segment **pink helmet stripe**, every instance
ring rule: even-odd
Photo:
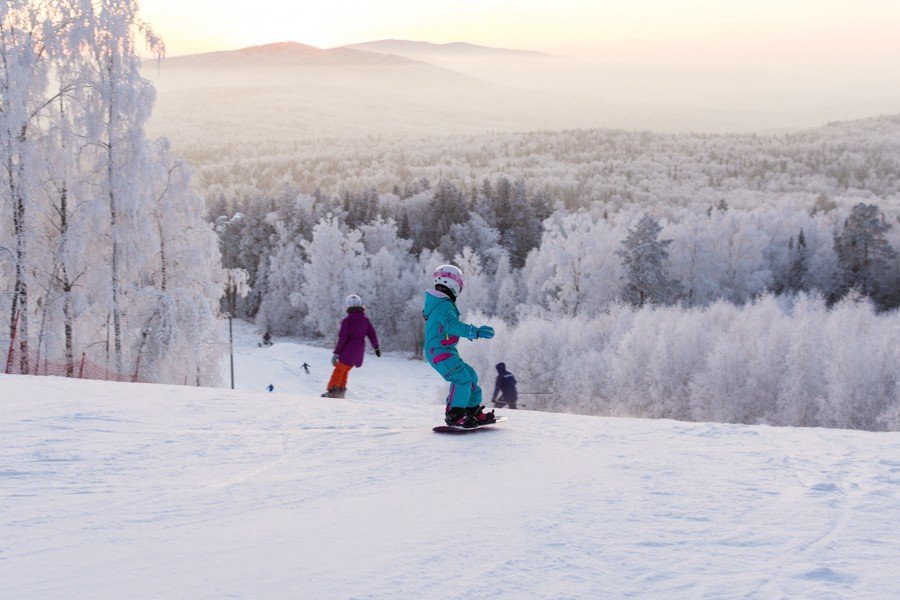
[[[435,272],[434,277],[442,277],[451,279],[460,285],[460,290],[464,289],[463,288],[463,281],[461,277],[453,273],[445,271]]]

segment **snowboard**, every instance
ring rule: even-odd
[[[433,428],[433,431],[439,433],[452,433],[454,434],[467,433],[490,428],[494,425],[507,421],[509,417],[501,416],[496,418],[494,422],[471,428],[467,428],[460,426],[441,425]]]

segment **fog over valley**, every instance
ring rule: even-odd
[[[158,98],[151,125],[152,132],[169,136],[179,148],[205,137],[234,141],[261,139],[295,141],[322,138],[400,137],[449,134],[601,127],[678,132],[777,132],[818,126],[831,121],[861,118],[900,112],[900,69],[872,73],[838,68],[828,74],[813,70],[784,72],[745,69],[668,67],[587,59],[473,45],[385,40],[329,49],[288,42],[145,62],[143,72],[157,88]]]

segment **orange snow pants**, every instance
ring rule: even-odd
[[[338,361],[334,369],[327,388],[329,391],[335,389],[345,389],[347,386],[347,381],[349,372],[352,368],[352,365],[347,365],[339,361]]]

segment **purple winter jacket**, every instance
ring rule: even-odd
[[[376,332],[364,312],[363,308],[351,308],[341,324],[338,341],[335,347],[334,352],[342,363],[355,367],[361,367],[365,352],[365,339],[367,335],[373,348],[378,350],[379,346]]]

